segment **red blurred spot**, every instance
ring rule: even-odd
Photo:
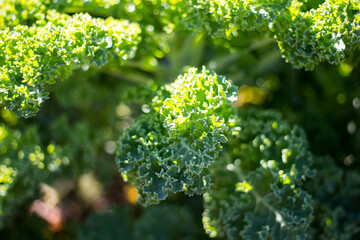
[[[37,201],[34,201],[29,210],[31,213],[35,213],[42,218],[48,222],[50,226],[50,230],[56,232],[61,231],[63,227],[63,219],[64,221],[62,210],[58,207],[45,203],[39,200],[35,200]]]

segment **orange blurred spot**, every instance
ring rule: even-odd
[[[123,189],[124,189],[125,194],[128,201],[130,203],[135,205],[137,202],[139,195],[137,190],[135,186],[127,185],[125,185]]]

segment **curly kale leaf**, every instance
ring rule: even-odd
[[[311,71],[318,63],[326,61],[332,64],[339,64],[346,54],[360,46],[360,25],[360,17],[359,10],[354,7],[355,4],[360,5],[360,1],[326,0],[316,8],[305,11],[300,11],[303,6],[301,3],[292,4],[287,13],[279,16],[270,29],[274,34],[274,36],[277,41],[282,54],[285,59],[297,68],[304,68]]]
[[[1,31],[0,40],[0,103],[20,116],[29,117],[36,113],[44,99],[48,97],[48,93],[43,91],[47,84],[53,84],[58,80],[66,79],[75,67],[88,65],[94,63],[98,66],[105,64],[109,60],[122,62],[133,55],[139,39],[140,30],[137,24],[132,24],[125,20],[116,20],[109,18],[105,20],[93,18],[87,14],[78,14],[71,16],[53,11],[49,11],[43,26],[29,26],[19,25],[11,29],[7,28]]]
[[[211,165],[218,155],[223,145],[227,140],[224,133],[227,129],[227,123],[233,111],[230,102],[236,99],[236,88],[232,86],[231,82],[223,77],[211,73],[204,68],[201,72],[192,67],[187,73],[178,77],[175,82],[162,88],[153,100],[150,113],[144,115],[131,127],[123,135],[119,141],[118,155],[117,162],[125,177],[136,184],[140,195],[139,202],[145,205],[157,203],[167,197],[169,191],[176,192],[182,191],[189,195],[201,194],[210,187],[211,181],[209,174]]]
[[[171,32],[176,28],[178,30],[180,25],[187,24],[181,29],[199,29],[200,24],[195,19],[197,15],[193,13],[193,9],[188,7],[187,0],[170,1],[168,0],[145,0],[141,1],[137,0],[63,0],[52,1],[46,0],[0,0],[0,29],[7,27],[13,27],[20,24],[29,26],[43,24],[48,14],[49,10],[55,10],[58,12],[69,14],[84,13],[88,13],[92,16],[104,18],[113,17],[116,19],[127,19],[132,22],[140,24],[141,30],[141,36],[142,40],[139,44],[137,53],[135,58],[136,60],[153,66],[156,58],[162,58],[170,49],[168,40],[172,38]]]
[[[356,0],[349,1],[341,0],[312,1],[288,0],[270,0],[262,1],[256,0],[238,1],[194,0],[189,3],[191,7],[195,8],[203,21],[203,24],[211,36],[217,38],[230,39],[236,37],[239,31],[258,31],[272,34],[278,43],[282,56],[296,68],[304,68],[311,71],[318,63],[326,61],[332,64],[338,64],[353,50],[359,47],[360,43],[360,15],[359,11],[360,1]]]
[[[288,0],[268,0],[264,1],[252,0],[241,1],[243,0],[227,1],[205,0],[194,0],[193,2],[199,10],[200,15],[204,21],[204,25],[211,35],[219,37],[231,37],[231,35],[240,30],[245,31],[263,31],[268,29],[269,23],[274,21],[279,14],[281,14],[285,7],[289,5],[290,1]]]
[[[203,217],[204,228],[211,237],[219,237],[229,239],[305,239],[312,212],[312,201],[310,195],[301,189],[302,182],[313,175],[309,167],[312,157],[308,150],[307,142],[304,133],[297,127],[292,127],[280,118],[278,114],[271,112],[246,110],[240,112],[237,117],[231,124],[229,142],[225,145],[226,149],[213,166],[214,170],[211,175],[214,183],[210,191],[204,195],[205,209]]]
[[[46,17],[47,11],[52,9],[61,10],[67,5],[67,0],[59,0],[55,1],[43,0],[0,0],[0,29],[11,28],[15,27],[19,25],[26,25],[30,26],[37,23],[43,24]]]

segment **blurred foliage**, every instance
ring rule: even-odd
[[[126,207],[110,209],[105,213],[101,214],[94,214],[88,218],[82,229],[78,240],[82,239],[86,240],[97,239],[111,240],[120,239],[142,239],[146,240],[159,239],[184,239],[197,239],[201,238],[197,224],[195,223],[193,215],[188,208],[182,206],[165,204],[162,204],[145,209],[144,211],[138,219],[132,212],[130,208]]]
[[[81,230],[78,239],[81,240],[93,240],[102,239],[107,240],[126,239],[130,240],[133,239],[132,235],[133,221],[134,223],[133,215],[132,217],[129,208],[119,208],[117,209],[109,209],[107,213],[101,214],[94,214],[88,218]]]
[[[359,1],[329,0],[267,1],[139,0],[27,0],[0,0],[0,79],[1,97],[0,122],[0,239],[208,239],[201,226],[201,217],[207,234],[218,239],[286,239],[284,233],[292,239],[296,236],[309,239],[360,239],[359,195],[360,183],[360,134]],[[148,129],[143,127],[156,119],[156,134],[174,139],[187,137],[193,142],[191,121],[177,121],[178,125],[162,124],[170,114],[172,120],[185,117],[190,105],[181,101],[186,95],[185,87],[197,92],[195,85],[171,85],[178,75],[188,71],[189,66],[200,69],[203,65],[218,78],[224,76],[239,88],[237,101],[233,102],[232,119],[221,132],[227,138],[212,156],[214,160],[204,171],[212,178],[203,197],[191,197],[161,189],[167,196],[166,202],[145,209],[133,203],[137,196],[134,187],[122,181],[114,160],[119,136],[135,129],[145,136]],[[222,111],[215,111],[208,114],[193,116],[207,118]],[[154,163],[151,168],[157,177],[161,172]],[[146,150],[148,154],[162,151],[156,147]],[[171,98],[180,99],[164,108]],[[16,114],[20,116],[35,116],[27,119],[18,118]],[[238,177],[239,168],[245,176]],[[182,131],[172,131],[173,125]],[[109,47],[109,35],[113,44]],[[200,140],[197,147],[203,147]]]
[[[345,170],[336,165],[332,159],[328,157],[319,157],[314,160],[315,168],[318,169],[317,177],[313,179],[307,184],[306,188],[314,198],[314,206],[316,210],[312,226],[309,232],[312,239],[357,239],[360,235],[360,228],[359,207],[355,200],[360,198],[359,188],[360,180],[359,175],[357,170]],[[317,189],[321,189],[321,191],[315,190],[313,186],[317,186]]]
[[[6,127],[2,124],[0,127],[0,137],[1,164],[0,170],[1,174],[0,181],[1,190],[0,195],[0,226],[3,227],[8,218],[17,213],[19,207],[22,202],[33,195],[38,183],[46,178],[50,174],[58,169],[61,164],[66,164],[66,162],[58,156],[56,148],[52,145],[48,145],[45,149],[40,146],[39,135],[35,126],[28,126],[25,132],[23,132]]]

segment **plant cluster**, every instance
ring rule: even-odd
[[[249,0],[245,1],[185,0],[55,0],[0,0],[0,235],[8,239],[121,239],[355,239],[360,236],[360,174],[360,131],[356,128],[360,121],[359,49],[360,43],[360,0]],[[32,201],[48,204],[50,197],[39,197],[39,183],[45,183],[58,194],[50,209],[62,209],[64,225],[61,233],[43,231],[43,222],[32,221],[24,213]],[[82,217],[66,214],[66,207],[81,201]],[[124,182],[116,198],[111,190],[112,184],[119,182],[119,168]],[[113,206],[133,201],[135,195],[141,206]],[[93,213],[83,223],[78,221],[89,212],[105,210],[105,214]],[[136,185],[137,193],[131,195],[130,184]],[[19,221],[23,231],[14,230]],[[65,187],[60,187],[59,182],[71,182]],[[36,212],[51,224],[49,218]],[[96,183],[87,190],[88,182]]]

